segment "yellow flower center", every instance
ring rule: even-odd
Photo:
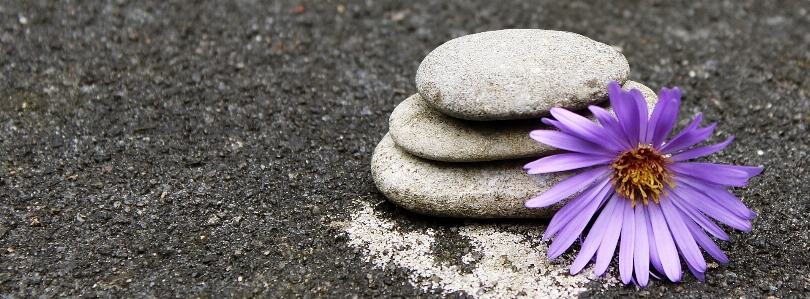
[[[655,203],[658,203],[660,194],[666,194],[664,190],[664,184],[675,187],[674,183],[672,179],[673,173],[664,166],[673,163],[673,161],[659,152],[649,145],[640,145],[635,148],[622,153],[615,159],[611,165],[614,171],[611,175],[612,182],[618,193],[623,196],[631,200],[631,204],[634,208],[637,199],[642,200],[645,205],[648,205],[650,197]]]

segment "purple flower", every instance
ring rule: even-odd
[[[572,275],[581,271],[592,259],[596,276],[604,274],[619,244],[619,269],[621,280],[626,284],[632,281],[642,286],[649,284],[650,265],[673,282],[680,281],[682,273],[680,256],[697,279],[703,280],[707,265],[700,248],[722,264],[729,260],[706,232],[718,239],[727,240],[728,236],[712,219],[743,231],[749,231],[755,214],[723,186],[746,186],[749,178],[760,174],[763,168],[685,161],[711,154],[724,148],[732,141],[733,137],[719,144],[690,148],[710,136],[716,124],[699,129],[701,114],[680,133],[665,143],[677,119],[681,93],[678,88],[661,90],[659,100],[650,116],[643,96],[639,90],[624,91],[615,81],[608,84],[609,99],[617,117],[601,107],[589,106],[599,124],[561,108],[550,109],[555,120],[544,118],[543,123],[557,127],[561,131],[541,130],[532,131],[529,136],[537,141],[569,152],[545,157],[524,165],[530,175],[586,168],[586,170],[563,181],[542,194],[527,201],[526,206],[530,208],[547,207],[580,192],[553,217],[544,235],[544,241],[556,235],[547,253],[552,260],[565,252],[581,235],[593,216],[597,217],[590,229],[570,270]]]

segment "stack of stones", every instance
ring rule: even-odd
[[[574,173],[527,175],[522,166],[541,156],[557,153],[556,149],[540,144],[529,138],[530,130],[551,129],[540,121],[552,107],[562,107],[589,117],[586,107],[590,105],[607,105],[607,83],[614,80],[622,84],[624,89],[638,88],[647,98],[650,108],[657,100],[655,93],[644,85],[628,80],[629,66],[624,56],[611,47],[574,33],[543,30],[502,30],[469,35],[451,40],[432,51],[420,64],[416,77],[417,92],[396,107],[389,119],[389,131],[375,149],[371,161],[373,179],[381,192],[391,201],[411,211],[432,216],[475,218],[543,218],[551,216],[562,204],[543,209],[529,209],[524,206],[526,200],[543,192]]]

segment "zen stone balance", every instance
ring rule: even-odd
[[[581,110],[583,115],[588,116],[586,106],[603,103],[607,98],[607,82],[617,81],[627,90],[634,88],[640,89],[652,108],[657,100],[655,93],[644,85],[628,80],[629,66],[623,55],[611,47],[574,33],[544,30],[502,30],[469,35],[451,40],[432,51],[420,64],[416,77],[417,92],[398,105],[389,119],[389,132],[376,147],[371,159],[372,175],[379,190],[392,202],[413,212],[432,216],[474,218],[550,218],[564,203],[542,209],[529,209],[524,206],[525,200],[541,193],[574,173],[527,175],[522,166],[533,158],[556,153],[556,149],[542,145],[529,138],[529,131],[549,128],[540,121],[554,107]]]

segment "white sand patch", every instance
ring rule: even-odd
[[[586,290],[584,284],[591,280],[600,280],[607,284],[617,284],[616,278],[599,278],[593,275],[590,266],[577,276],[568,275],[571,260],[564,260],[552,263],[546,258],[547,244],[539,242],[544,227],[537,227],[537,235],[524,236],[502,231],[494,224],[474,224],[459,228],[459,234],[470,239],[475,250],[462,257],[461,262],[467,264],[475,261],[474,254],[479,256],[472,273],[462,273],[457,266],[437,263],[432,253],[435,232],[430,229],[419,232],[402,233],[397,230],[393,221],[376,216],[372,207],[365,205],[353,214],[351,222],[346,228],[349,238],[349,244],[362,250],[364,254],[364,259],[382,269],[392,263],[396,266],[412,270],[409,278],[412,284],[425,290],[429,289],[440,288],[446,293],[462,290],[479,298],[562,298],[574,297]],[[535,247],[531,244],[542,244]]]

